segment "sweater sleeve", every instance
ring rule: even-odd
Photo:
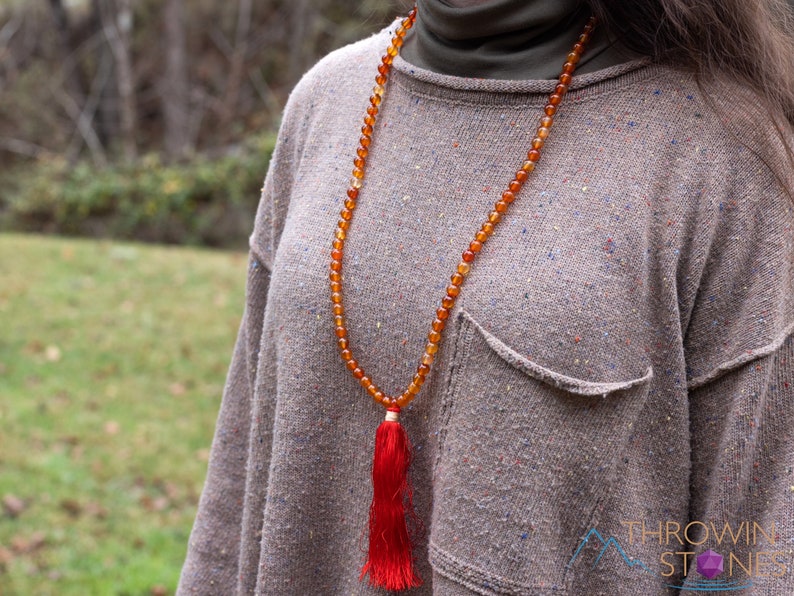
[[[690,496],[689,523],[693,525],[690,539],[703,544],[686,548],[693,553],[685,586],[693,587],[706,578],[696,572],[697,556],[709,548],[723,556],[724,572],[717,578],[746,586],[745,594],[794,594],[794,370],[794,221],[792,199],[768,169],[761,165],[748,167],[733,192],[723,196],[707,219],[712,225],[703,246],[703,266],[684,341],[690,417]]]
[[[189,542],[187,556],[181,576],[177,594],[222,594],[237,582],[239,551],[249,438],[250,413],[265,303],[269,284],[270,274],[257,254],[251,251],[249,261],[245,307],[224,389],[209,460],[208,471]]]
[[[295,130],[300,110],[296,109],[307,85],[303,80],[291,95],[287,103],[263,187],[249,244],[250,248],[245,307],[224,389],[209,460],[208,471],[191,534],[177,594],[210,594],[229,593],[237,585],[241,565],[249,566],[250,533],[246,528],[258,521],[244,519],[244,512],[252,509],[245,500],[251,498],[246,487],[253,482],[262,482],[266,487],[270,444],[251,444],[252,432],[261,438],[263,428],[272,427],[273,408],[272,397],[257,394],[261,374],[259,358],[269,347],[261,343],[269,340],[263,332],[267,299],[274,258],[283,226],[293,182],[293,172],[298,158],[296,141],[301,137]]]
[[[690,539],[695,542],[709,538],[702,546],[691,546],[686,549],[699,555],[709,547],[723,556],[723,574],[718,578],[736,581],[742,585],[753,584],[743,594],[794,594],[794,557],[791,552],[794,536],[794,338],[789,334],[767,354],[737,366],[715,379],[691,390],[689,394],[691,429],[690,523],[695,522]],[[694,555],[690,562],[689,583],[702,578],[695,572],[696,562]],[[735,544],[728,537],[732,534],[738,538]],[[706,524],[709,530],[705,532],[698,522]],[[724,537],[721,543],[717,540],[722,532]]]

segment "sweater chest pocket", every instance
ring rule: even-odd
[[[626,447],[634,420],[648,398],[652,368],[638,374],[618,370],[620,381],[604,382],[577,379],[527,359],[484,328],[464,309],[457,316],[459,326],[443,403],[438,454],[434,469],[433,508],[429,555],[435,572],[470,589],[482,594],[533,594],[565,589],[565,570],[602,497],[615,485],[616,460]]]

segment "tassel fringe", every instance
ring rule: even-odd
[[[406,519],[417,520],[412,503],[412,489],[407,474],[412,458],[412,448],[404,429],[398,421],[399,407],[389,408],[385,421],[380,424],[377,430],[372,476],[373,484],[373,499],[370,507],[368,560],[362,568],[360,579],[369,573],[369,584],[395,591],[421,586],[422,582],[415,570],[412,549],[412,536]]]

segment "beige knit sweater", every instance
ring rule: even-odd
[[[762,116],[752,113],[741,143],[728,133],[690,74],[638,61],[575,77],[535,172],[475,262],[451,316],[431,376],[401,418],[417,450],[412,472],[417,510],[427,531],[415,549],[423,594],[692,594],[681,585],[746,594],[794,594],[794,259],[794,222],[784,152]],[[246,308],[222,401],[208,472],[183,571],[178,594],[378,594],[359,579],[371,493],[370,474],[375,430],[384,415],[344,367],[336,347],[328,284],[329,253],[374,75],[390,33],[386,31],[327,56],[300,81],[288,103],[253,230]],[[350,340],[360,364],[390,395],[403,391],[417,364],[432,317],[460,255],[523,159],[553,82],[464,79],[422,71],[397,58],[377,123],[364,186],[344,250],[344,294]],[[728,106],[736,89],[711,86],[708,92]],[[715,576],[718,558],[702,555],[708,548],[722,556],[723,572]],[[741,115],[728,110],[730,129]]]

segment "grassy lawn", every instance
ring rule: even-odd
[[[0,235],[0,531],[0,595],[153,595],[174,593],[205,472],[208,450],[243,305],[246,262],[245,254],[9,234]]]

